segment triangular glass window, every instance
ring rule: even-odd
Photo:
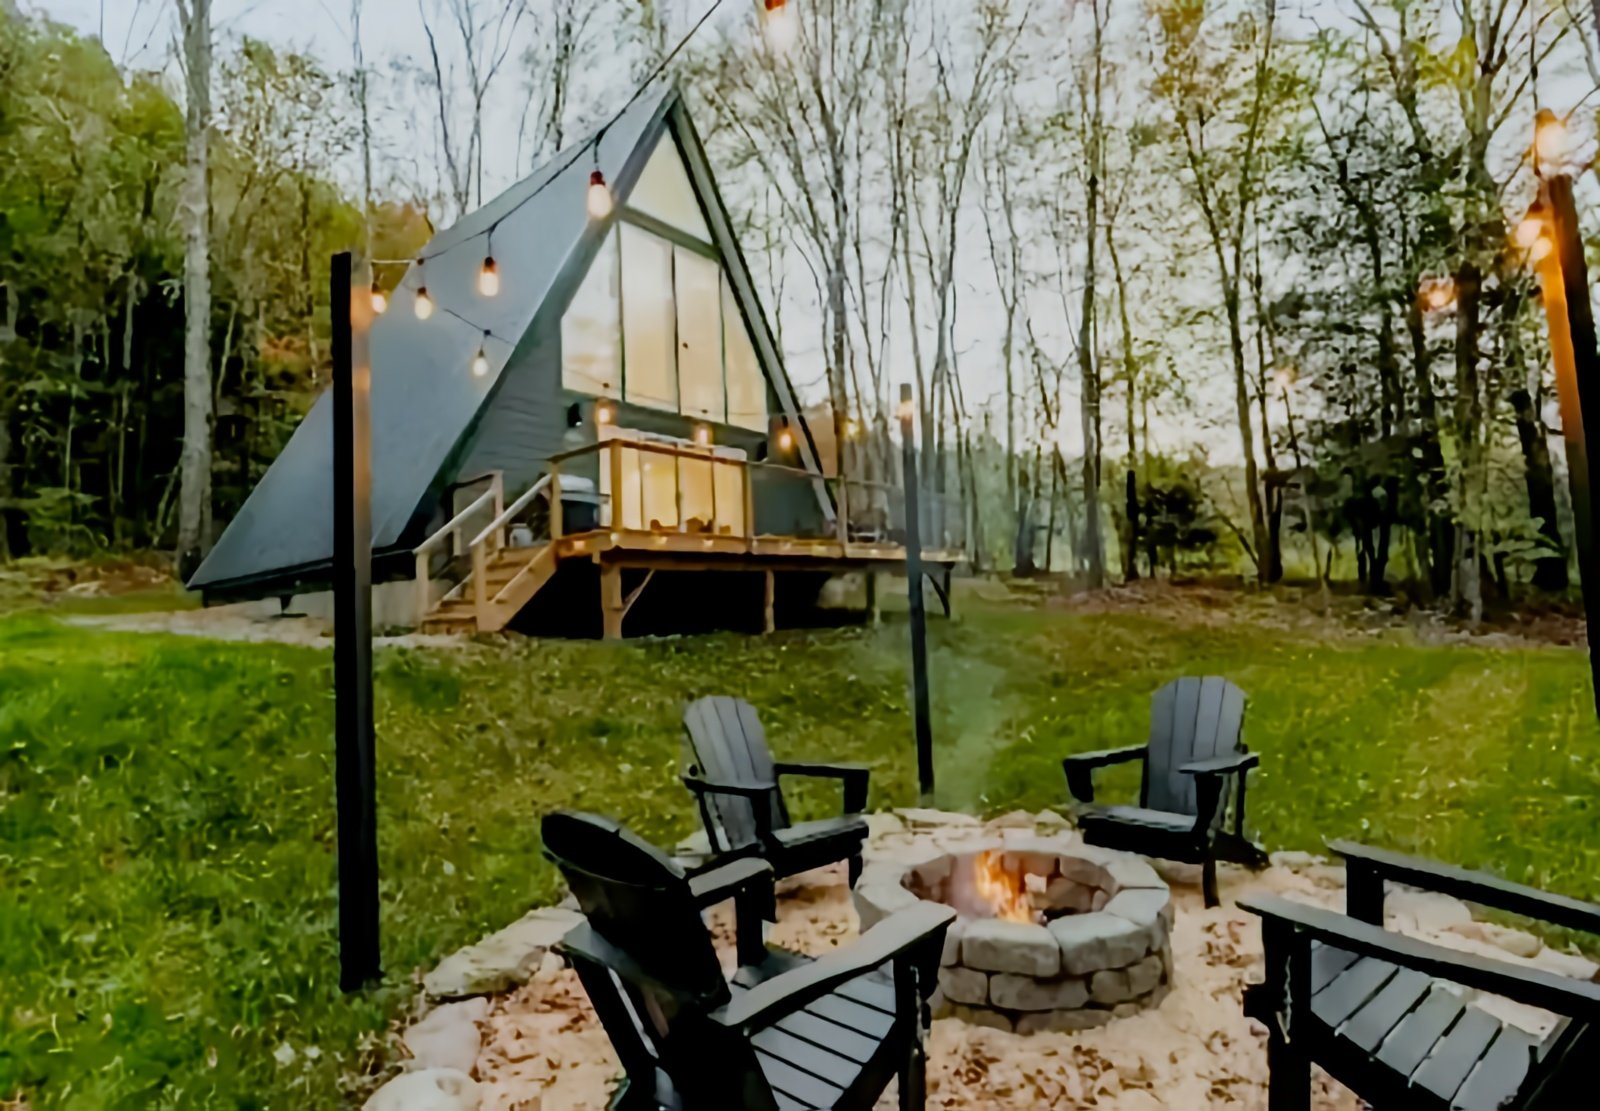
[[[692,183],[670,132],[664,132],[627,200],[627,205],[633,209],[655,218],[687,234],[709,243],[711,238]]]

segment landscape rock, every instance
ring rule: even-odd
[[[970,815],[954,812],[949,812],[926,808],[897,808],[892,813],[904,823],[905,828],[912,831],[920,831],[960,826],[965,827],[977,827],[981,825],[978,819]]]
[[[868,842],[875,842],[884,837],[904,832],[906,827],[904,821],[894,813],[881,811],[865,815],[865,819],[868,829]]]
[[[1346,871],[1342,866],[1330,864],[1315,864],[1303,870],[1303,874],[1318,886],[1330,890],[1343,889],[1347,884]]]
[[[1083,1006],[1089,998],[1089,989],[1084,980],[1075,978],[1051,981],[1043,981],[1001,972],[989,979],[989,1001],[996,1006],[1012,1010],[1029,1012],[1076,1009]]]
[[[1274,851],[1268,854],[1269,863],[1273,866],[1297,871],[1306,869],[1314,865],[1327,863],[1326,857],[1302,851],[1286,851]]]
[[[480,1050],[481,1036],[477,1023],[487,1014],[488,1004],[486,999],[478,997],[455,1003],[447,1003],[433,1009],[418,1022],[404,1031],[401,1039],[413,1058],[411,1070],[448,1069],[471,1075]]]
[[[1049,834],[1064,832],[1072,828],[1067,818],[1052,810],[1047,809],[1037,813],[1034,818],[1035,827],[1040,833]]]
[[[1035,822],[1032,814],[1024,810],[1016,810],[996,817],[985,823],[985,828],[990,831],[998,831],[1008,829],[1022,829],[1030,831],[1034,829]]]
[[[961,967],[942,967],[938,974],[939,988],[951,1003],[982,1005],[989,1001],[989,977],[980,971]]]
[[[1093,886],[1101,886],[1108,883],[1107,868],[1111,863],[1119,858],[1118,854],[1093,846],[1082,845],[1073,847],[1071,855],[1062,857],[1059,867],[1062,875],[1081,883]]]
[[[1385,917],[1387,927],[1407,933],[1439,933],[1472,922],[1470,910],[1461,900],[1435,892],[1401,889],[1390,891],[1385,900]]]
[[[973,1007],[960,1004],[952,1004],[950,1016],[970,1025],[981,1026],[1008,1032],[1014,1031],[1014,1025],[1010,1017],[986,1007]]]
[[[1100,889],[1074,881],[1063,876],[1051,881],[1044,892],[1042,901],[1044,906],[1051,909],[1069,911],[1075,915],[1092,911],[1095,897],[1106,895]]]
[[[1544,947],[1542,940],[1529,933],[1492,923],[1475,921],[1450,927],[1452,932],[1492,945],[1512,955],[1526,959],[1536,957]]]
[[[995,919],[973,921],[963,934],[961,962],[969,967],[994,972],[1008,972],[1040,977],[1054,976],[1061,970],[1062,952],[1051,932],[1044,927],[1028,923],[1018,923]]]
[[[1110,1011],[1090,1008],[1084,1009],[1042,1012],[1026,1014],[1019,1017],[1016,1023],[1016,1033],[1029,1034],[1040,1032],[1072,1033],[1097,1028],[1110,1022],[1113,1016]]]
[[[571,929],[583,920],[581,913],[563,908],[542,908],[531,912],[505,928],[449,956],[424,977],[423,986],[427,995],[434,1000],[450,1000],[498,993],[525,982],[540,966],[546,953]]]
[[[363,1105],[363,1111],[477,1111],[480,1103],[480,1086],[463,1071],[445,1068],[434,1068],[402,1074],[379,1088]]]
[[[1149,929],[1123,917],[1106,912],[1055,919],[1048,928],[1060,950],[1062,967],[1072,975],[1085,975],[1103,970],[1124,967],[1143,958],[1150,949]]]

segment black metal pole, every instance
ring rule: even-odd
[[[1585,427],[1600,427],[1600,350],[1597,345],[1584,250],[1574,201],[1571,177],[1558,174],[1545,180],[1544,188],[1555,244],[1540,271],[1549,325],[1574,517],[1575,540],[1590,647],[1591,672],[1598,715],[1600,711],[1600,614],[1600,575],[1593,543],[1593,524],[1600,512],[1590,480]]]
[[[914,411],[911,386],[905,383],[900,390],[900,414],[904,483],[906,568],[911,631],[913,702],[920,796],[924,805],[932,805],[934,790],[934,771],[927,668],[926,621],[922,577],[918,473],[915,442]]]
[[[333,255],[330,281],[333,371],[333,547],[335,730],[335,771],[338,865],[338,923],[341,990],[353,991],[381,978],[380,951],[371,624],[371,515],[370,364],[367,345],[370,311],[369,299],[354,295],[356,276],[351,252]]]

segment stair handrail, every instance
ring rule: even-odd
[[[470,543],[472,566],[471,574],[474,610],[480,630],[486,628],[490,601],[487,584],[488,560],[488,541],[498,536],[497,550],[504,547],[504,526],[530,505],[534,499],[550,485],[552,476],[548,473],[543,476],[491,521]]]
[[[508,506],[471,541],[470,547],[476,549],[492,535],[502,529],[516,516],[529,506],[538,495],[550,486],[553,477],[548,472]]]
[[[503,504],[503,471],[491,471],[486,476],[491,482],[487,489],[414,549],[417,608],[417,619],[420,624],[433,606],[431,579],[430,559],[433,552],[442,546],[446,537],[459,534],[468,518],[489,506],[497,508]]]

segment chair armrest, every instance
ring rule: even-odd
[[[703,909],[747,892],[758,892],[765,888],[770,892],[773,885],[773,871],[770,864],[758,857],[751,856],[716,865],[689,877],[689,885],[696,907]]]
[[[867,765],[855,763],[778,762],[773,766],[777,776],[790,775],[814,778],[834,778],[842,781],[844,814],[859,814],[865,810],[871,769]]]
[[[839,986],[919,947],[938,947],[957,913],[951,908],[924,900],[879,922],[847,948],[834,951],[810,963],[770,979],[740,996],[714,1016],[723,1024],[750,1033],[771,1025]],[[931,992],[932,982],[925,986]]]
[[[1346,951],[1386,961],[1434,977],[1501,996],[1562,1015],[1589,1022],[1600,1021],[1600,984],[1465,953],[1401,934],[1335,912],[1278,897],[1261,895],[1239,899],[1238,906],[1251,913],[1290,925],[1300,937],[1330,944]],[[1268,954],[1269,961],[1278,955]]]
[[[1083,803],[1094,803],[1092,772],[1098,768],[1144,758],[1148,746],[1140,745],[1071,755],[1062,759],[1062,766],[1067,778],[1069,791],[1076,800]]]
[[[1259,766],[1259,755],[1254,753],[1245,753],[1241,752],[1183,765],[1178,768],[1179,773],[1199,776],[1208,775],[1221,775],[1247,771]]]
[[[1485,874],[1342,840],[1329,841],[1328,848],[1346,860],[1353,904],[1351,913],[1369,922],[1382,922],[1383,880],[1391,880],[1572,929],[1600,935],[1600,905],[1546,892]]]
[[[708,793],[732,795],[752,800],[769,796],[776,788],[776,782],[736,783],[709,780],[699,776],[683,775],[681,780],[689,790],[697,795]]]

